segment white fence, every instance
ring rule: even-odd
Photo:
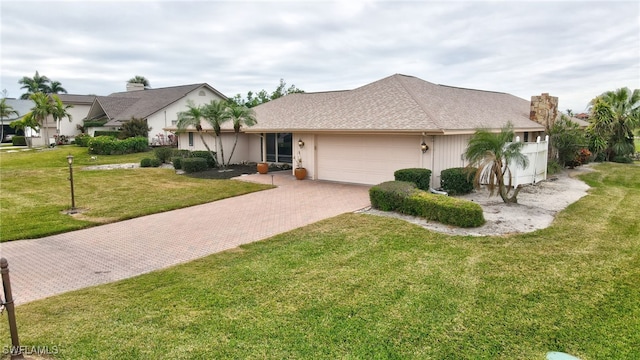
[[[541,181],[546,180],[549,138],[547,134],[544,141],[541,141],[539,135],[535,143],[525,143],[521,151],[528,159],[528,167],[524,169],[513,163],[508,164],[512,174],[512,186],[515,187],[526,184],[534,184]],[[516,142],[520,141],[520,137],[516,137]]]
[[[549,138],[547,135],[543,142],[539,136],[535,143],[525,143],[520,152],[528,158],[528,166],[523,169],[514,162],[509,163],[509,168],[511,172],[511,184],[514,188],[520,185],[533,184],[545,180],[547,175],[547,165]],[[520,142],[520,138],[516,136],[516,142]],[[504,181],[507,185],[508,181]]]

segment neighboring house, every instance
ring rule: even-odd
[[[19,115],[13,115],[8,118],[3,118],[1,125],[3,128],[4,139],[0,139],[3,142],[10,142],[12,137],[17,133],[16,129],[10,127],[10,123],[14,121],[18,120],[23,117],[26,113],[30,112],[34,105],[34,103],[32,100],[12,99],[6,98],[5,100],[6,104],[10,106],[13,110],[18,112]],[[19,133],[22,135],[22,132]]]
[[[86,131],[92,136],[96,130],[108,130],[115,131],[122,127],[122,124],[134,118],[145,119],[151,128],[149,135],[149,141],[151,145],[158,140],[160,135],[166,139],[169,134],[168,129],[175,127],[177,120],[177,114],[187,109],[187,103],[190,99],[197,105],[208,103],[212,100],[227,100],[224,95],[206,83],[151,89],[144,89],[143,84],[127,84],[127,91],[110,94],[109,96],[96,96],[86,118],[85,122],[91,125]]]
[[[529,101],[504,93],[461,88],[435,84],[410,76],[396,74],[352,90],[311,93],[294,93],[254,107],[258,124],[243,130],[242,143],[237,146],[245,156],[232,159],[231,163],[243,161],[264,161],[272,163],[289,163],[295,166],[299,157],[311,179],[367,184],[374,184],[393,179],[393,171],[404,168],[427,168],[432,170],[432,187],[439,187],[441,171],[449,168],[467,166],[464,155],[469,139],[479,127],[497,131],[511,121],[516,134],[524,142],[535,143],[539,135],[544,141],[546,125],[558,118],[557,99],[546,94],[535,96]],[[192,129],[179,136],[179,147],[185,149],[203,149]],[[538,161],[536,170],[545,172]],[[231,147],[224,143],[225,151]]]

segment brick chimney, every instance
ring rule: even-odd
[[[138,83],[128,83],[127,82],[126,87],[127,92],[133,91],[137,91],[144,90],[144,84]]]
[[[530,115],[530,120],[534,121],[545,126],[548,131],[553,125],[558,115],[558,97],[549,96],[549,93],[543,93],[539,96],[531,96]]]

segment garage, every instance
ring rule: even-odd
[[[367,184],[377,184],[385,181],[394,180],[393,172],[397,169],[420,167],[422,153],[420,149],[421,140],[420,136],[386,135],[318,135],[316,142],[317,156],[317,178],[323,180]]]

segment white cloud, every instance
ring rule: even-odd
[[[1,88],[6,88],[10,96],[17,97],[22,93],[17,82],[22,76],[32,76],[36,71],[62,83],[69,92],[105,94],[124,90],[125,81],[135,75],[147,76],[153,87],[206,82],[229,96],[264,89],[272,92],[280,78],[307,91],[322,91],[354,88],[396,73],[413,75],[434,83],[505,92],[527,99],[532,95],[547,92],[559,97],[561,109],[571,108],[580,111],[592,97],[604,91],[622,87],[640,88],[640,5],[632,2],[426,2],[382,1],[328,2],[324,1],[296,2],[265,1],[257,2],[178,1],[58,2],[9,0],[0,3],[1,59]]]

